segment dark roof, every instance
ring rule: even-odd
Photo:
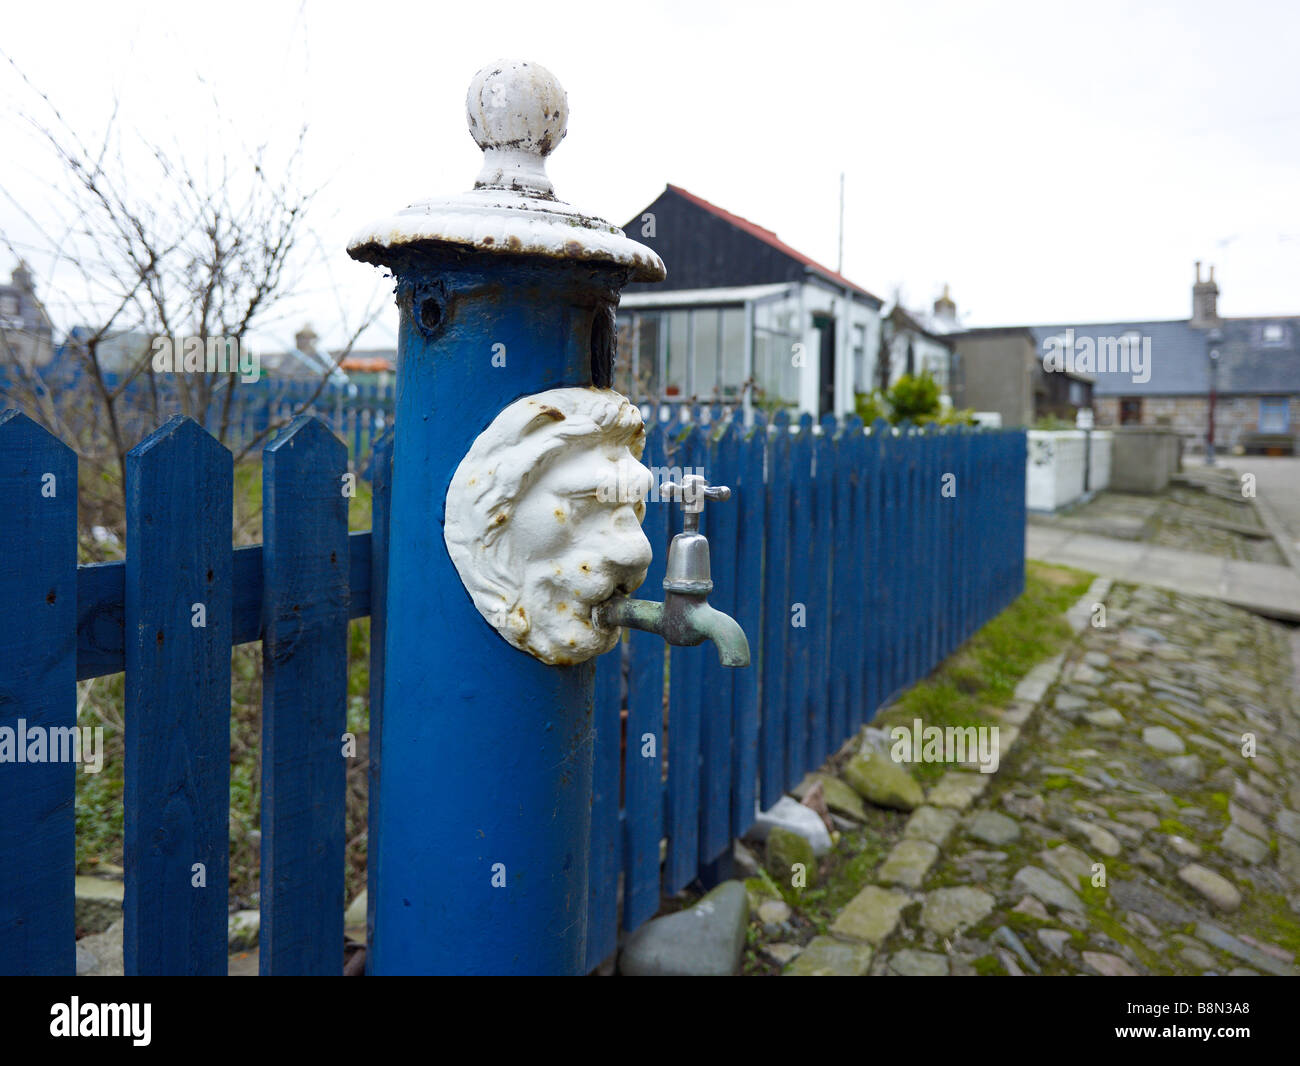
[[[678,186],[669,184],[658,198],[624,226],[625,230],[657,251],[665,261],[669,275],[664,283],[632,283],[625,291],[640,291],[727,287],[803,280],[809,273],[854,293],[880,308],[884,302],[874,294],[781,241],[774,232],[718,206]],[[642,235],[642,216],[648,212],[656,215],[656,236]],[[729,241],[725,235],[727,231],[738,236]]]
[[[953,344],[954,333],[936,333],[929,328],[919,320],[917,314],[910,312],[900,304],[896,304],[885,317],[894,325],[895,330],[915,332],[935,342],[951,349]]]
[[[1209,393],[1208,329],[1193,327],[1188,320],[1048,325],[1030,327],[1041,357],[1048,339],[1072,328],[1076,342],[1082,338],[1116,338],[1133,331],[1150,344],[1149,380],[1135,383],[1131,373],[1095,369],[1094,396],[1145,395],[1203,395]],[[1273,318],[1222,318],[1217,325],[1223,334],[1219,347],[1218,392],[1230,394],[1300,393],[1300,316],[1281,316]],[[1281,332],[1281,341],[1266,340],[1268,328]]]

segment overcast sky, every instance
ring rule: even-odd
[[[1187,317],[1194,259],[1216,263],[1223,315],[1300,314],[1300,5],[1284,0],[1267,3],[779,3],[403,3],[62,3],[46,0],[7,11],[0,48],[89,137],[101,129],[116,94],[124,127],[197,158],[267,140],[281,147],[307,122],[306,180],[326,184],[310,219],[322,242],[301,294],[257,335],[267,347],[284,347],[308,318],[328,343],[342,339],[339,303],[353,320],[372,298],[388,299],[376,269],[347,259],[346,240],[360,226],[420,198],[469,189],[481,159],[464,126],[464,90],[476,69],[500,57],[533,59],[552,69],[569,93],[569,133],[548,167],[561,199],[622,225],[672,182],[758,223],[833,269],[836,260],[839,173],[847,174],[844,274],[885,298],[901,285],[906,304],[927,305],[946,281],[966,321],[977,325]],[[48,188],[58,169],[18,114],[35,104],[7,61],[0,64],[0,185],[46,226],[58,226],[59,204]],[[9,203],[0,203],[0,230],[31,239],[28,224]],[[373,346],[395,344],[395,308],[363,340]]]

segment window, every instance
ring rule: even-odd
[[[745,312],[743,308],[728,308],[721,311],[721,351],[720,390],[722,399],[726,402],[739,402],[746,378],[745,355]]]
[[[691,394],[700,401],[711,401],[717,396],[720,361],[720,311],[715,309],[699,309],[693,313],[694,337]]]
[[[799,368],[793,364],[794,345],[804,340],[798,333],[798,298],[784,297],[780,299],[758,303],[755,308],[754,353],[755,402],[762,404],[796,404],[799,398]]]
[[[1265,325],[1262,330],[1262,345],[1270,347],[1276,347],[1285,346],[1287,339],[1287,331],[1282,324],[1271,323]]]
[[[741,308],[691,308],[659,311],[625,311],[618,318],[618,360],[616,364],[615,388],[637,402],[658,399],[680,402],[694,399],[699,403],[740,402],[745,381],[745,311]]]
[[[854,391],[858,393],[867,393],[871,391],[866,354],[865,325],[857,324],[852,327],[852,362],[854,378]]]
[[[7,318],[16,318],[19,314],[19,301],[17,295],[7,293],[0,296],[0,316]]]
[[[1141,424],[1142,418],[1142,398],[1133,398],[1120,398],[1120,425]]]
[[[688,311],[665,312],[667,343],[664,390],[665,397],[681,400],[689,398],[688,364],[690,343],[689,328],[690,323]]]
[[[1286,433],[1289,429],[1289,405],[1287,397],[1260,397],[1258,432],[1263,433]]]

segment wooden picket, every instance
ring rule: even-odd
[[[261,973],[337,974],[343,953],[343,881],[346,701],[349,546],[347,537],[346,448],[315,418],[301,417],[263,453],[265,599],[263,645],[261,926],[259,964]]]
[[[666,644],[656,635],[639,631],[628,632],[629,678],[637,678],[636,685],[628,684],[627,753],[624,772],[624,833],[625,883],[623,928],[634,929],[656,913],[660,904],[660,843],[663,833],[664,801],[663,773],[665,746],[665,678]],[[662,588],[670,533],[668,506],[649,505],[643,527],[654,552],[643,588],[649,590]],[[658,471],[668,465],[667,427],[658,421],[648,424],[644,464]],[[608,882],[596,888],[602,892],[608,891]]]
[[[127,543],[125,598],[125,671],[124,968],[127,975],[225,975],[227,964],[230,762],[230,655],[232,644],[232,455],[193,421],[177,416],[128,453],[126,465]]]
[[[73,451],[24,415],[9,410],[0,415],[0,496],[6,503],[5,521],[0,527],[0,616],[6,619],[6,638],[0,648],[0,725],[14,731],[14,748],[24,748],[24,731],[76,728],[76,643],[73,637],[77,598],[76,526],[77,516],[77,462]],[[0,963],[10,975],[39,976],[72,973],[74,965],[74,794],[76,766],[69,762],[16,761],[26,757],[15,750],[0,770]]]

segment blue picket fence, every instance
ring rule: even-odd
[[[613,652],[597,661],[596,738],[587,954],[592,969],[616,949],[619,925],[630,932],[657,913],[662,895],[678,892],[715,864],[755,821],[756,804],[767,809],[902,690],[923,677],[1024,589],[1024,432],[892,429],[882,422],[865,432],[856,416],[846,420],[753,416],[749,426],[738,409],[674,407],[647,408],[646,465],[661,472],[698,467],[712,483],[733,486],[732,502],[706,508],[701,527],[710,540],[714,589],[709,602],[738,619],[750,639],[754,665],[745,671],[722,668],[711,648],[666,648],[658,636],[629,630],[622,662]],[[663,505],[649,508],[644,527],[655,552],[643,589],[661,588],[668,544],[681,522]],[[656,740],[657,758],[642,757],[650,737]],[[623,889],[622,915],[616,912],[620,877]],[[660,841],[668,848],[661,870]]]
[[[76,565],[76,459],[71,450],[22,413],[0,414],[0,488],[9,506],[0,534],[0,616],[16,621],[0,646],[0,726],[75,727],[77,680],[125,671],[125,965],[127,974],[223,974],[226,970],[231,645],[263,641],[261,968],[262,974],[339,974],[343,960],[346,655],[348,619],[372,616],[370,680],[371,834],[377,823],[391,435],[375,442],[372,531],[349,534],[343,484],[350,449],[316,417],[300,417],[263,451],[263,544],[231,547],[232,455],[191,419],[174,418],[131,451],[127,466],[126,562]],[[596,664],[596,737],[587,955],[592,968],[615,949],[619,925],[632,931],[725,852],[752,821],[904,687],[920,679],[1023,588],[1025,434],[1017,431],[865,431],[859,420],[742,419],[737,411],[673,409],[672,421],[649,420],[645,463],[661,471],[692,466],[736,490],[731,501],[705,511],[703,527],[713,547],[714,604],[742,622],[755,656],[750,670],[723,670],[711,647],[667,649],[659,637],[635,631]],[[40,975],[74,972],[74,764],[0,764],[0,972]],[[655,551],[644,595],[658,597],[675,508],[650,505],[644,527]],[[642,757],[645,735],[655,738],[655,757]],[[195,889],[196,864],[203,864],[205,889]]]

